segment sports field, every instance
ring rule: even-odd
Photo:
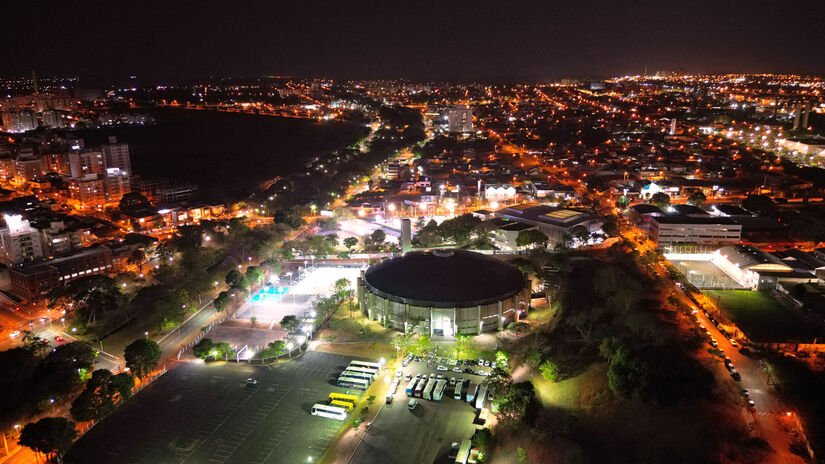
[[[706,290],[705,294],[718,304],[723,313],[753,341],[765,343],[776,342],[800,342],[811,341],[816,337],[822,337],[823,333],[816,325],[808,321],[804,320],[802,316],[784,306],[768,293],[755,291],[739,290]]]

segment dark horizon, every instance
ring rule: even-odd
[[[342,79],[375,79],[394,78],[441,81],[480,81],[547,80],[567,76],[607,77],[665,70],[692,73],[825,73],[825,61],[816,59],[822,36],[817,20],[825,15],[825,2],[802,0],[790,8],[775,2],[753,1],[742,7],[734,2],[615,2],[595,0],[588,2],[522,2],[515,6],[502,6],[502,2],[421,2],[400,5],[378,2],[312,4],[287,2],[227,8],[219,1],[142,2],[137,5],[116,2],[78,8],[75,3],[5,5],[4,74],[27,75],[34,69],[39,75],[128,76],[158,80],[214,76],[255,77],[271,75],[314,76]]]

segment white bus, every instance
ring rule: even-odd
[[[447,384],[447,380],[443,379],[437,381],[433,392],[432,399],[435,401],[441,401],[442,397]]]
[[[467,464],[468,462],[471,450],[471,441],[467,439],[462,440],[459,450],[456,457],[455,464]]]
[[[432,392],[435,386],[435,379],[433,378],[434,379],[429,379],[423,391],[423,398],[428,400],[432,400]]]
[[[348,366],[345,372],[356,372],[371,376],[372,379],[375,379],[378,375],[378,371],[372,369],[352,366]]]
[[[417,383],[417,379],[413,378],[409,382],[406,388],[406,393],[408,397],[412,397]]]
[[[331,406],[322,404],[314,404],[311,409],[311,413],[312,415],[324,417],[332,419],[341,420],[345,420],[347,416],[347,412],[345,408],[335,406]]]
[[[394,394],[395,394],[399,385],[399,379],[395,379],[388,390],[386,398],[386,403],[388,404],[392,402]]]
[[[349,377],[345,376],[338,377],[337,385],[338,387],[347,388],[352,388],[360,390],[366,390],[369,386],[369,381],[362,379]]]
[[[487,395],[487,385],[481,385],[478,393],[475,399],[475,409],[482,409]]]
[[[455,387],[454,392],[454,396],[453,396],[455,400],[460,400],[462,396],[463,379],[459,379],[456,384]]]
[[[370,368],[372,368],[376,370],[380,370],[383,366],[383,365],[379,363],[354,360],[350,362],[350,366]]]
[[[472,404],[475,399],[477,391],[478,391],[478,384],[473,382],[469,382],[468,389],[466,395],[466,400],[467,402]]]
[[[357,378],[365,380],[370,383],[374,380],[374,376],[371,374],[357,371],[353,371],[348,369],[341,373],[339,377],[346,377]]]
[[[427,383],[428,379],[423,377],[418,381],[414,391],[414,396],[418,397],[422,397],[422,392],[426,383]]]

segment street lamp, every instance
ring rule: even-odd
[[[50,403],[52,407],[53,411],[53,413],[56,412],[56,409],[54,405],[55,400],[52,398],[50,398]]]
[[[146,331],[144,332],[147,340],[148,340],[148,331]]]
[[[286,347],[288,351],[289,358],[291,358],[292,343],[288,343],[286,346]]]

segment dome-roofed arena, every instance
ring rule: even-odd
[[[382,321],[385,326],[407,331],[417,326],[433,335],[476,334],[486,330],[495,330],[521,317],[528,308],[531,293],[528,283],[519,269],[505,262],[483,254],[461,250],[437,250],[433,251],[415,251],[381,261],[367,269],[359,280],[358,290],[360,307],[370,319]]]

